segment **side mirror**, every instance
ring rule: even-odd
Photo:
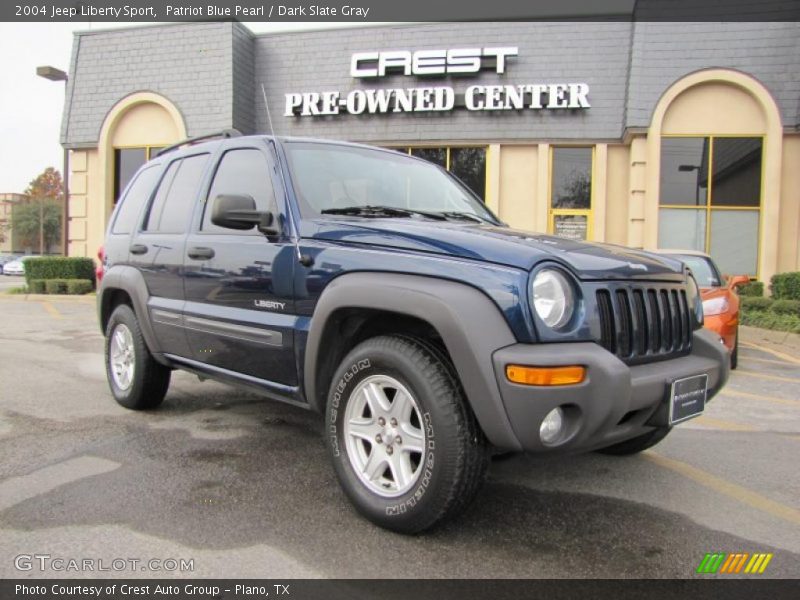
[[[270,236],[278,235],[277,228],[273,227],[274,215],[269,211],[258,211],[254,199],[248,195],[220,195],[214,198],[212,205],[211,222],[220,227],[237,230],[251,230],[255,225],[262,234]]]
[[[739,275],[737,276],[732,276],[728,278],[728,286],[730,289],[734,289],[739,286],[746,284],[750,282],[750,278],[745,275]]]

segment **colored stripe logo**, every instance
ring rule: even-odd
[[[762,574],[773,557],[773,553],[726,553],[718,552],[716,553],[706,553],[696,571],[698,574],[737,574],[741,573],[748,574]]]

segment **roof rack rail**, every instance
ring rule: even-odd
[[[156,156],[161,156],[185,146],[192,145],[204,141],[217,138],[221,138],[225,139],[242,136],[242,134],[239,130],[231,128],[216,132],[199,136],[191,137],[174,144],[167,146],[159,151]]]

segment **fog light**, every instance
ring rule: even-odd
[[[546,415],[540,426],[540,439],[545,444],[552,444],[562,435],[564,424],[563,418],[564,414],[562,408],[555,408]]]

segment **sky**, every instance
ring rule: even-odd
[[[74,31],[91,29],[91,23],[0,23],[0,116],[0,193],[22,193],[31,181],[49,165],[63,171],[63,150],[59,143],[60,126],[64,101],[65,86],[63,82],[54,82],[35,76],[36,66],[49,65],[68,72]],[[353,27],[365,23],[303,23],[247,23],[248,27],[256,33],[332,27]],[[132,26],[127,24],[102,23],[99,27],[120,26]]]

